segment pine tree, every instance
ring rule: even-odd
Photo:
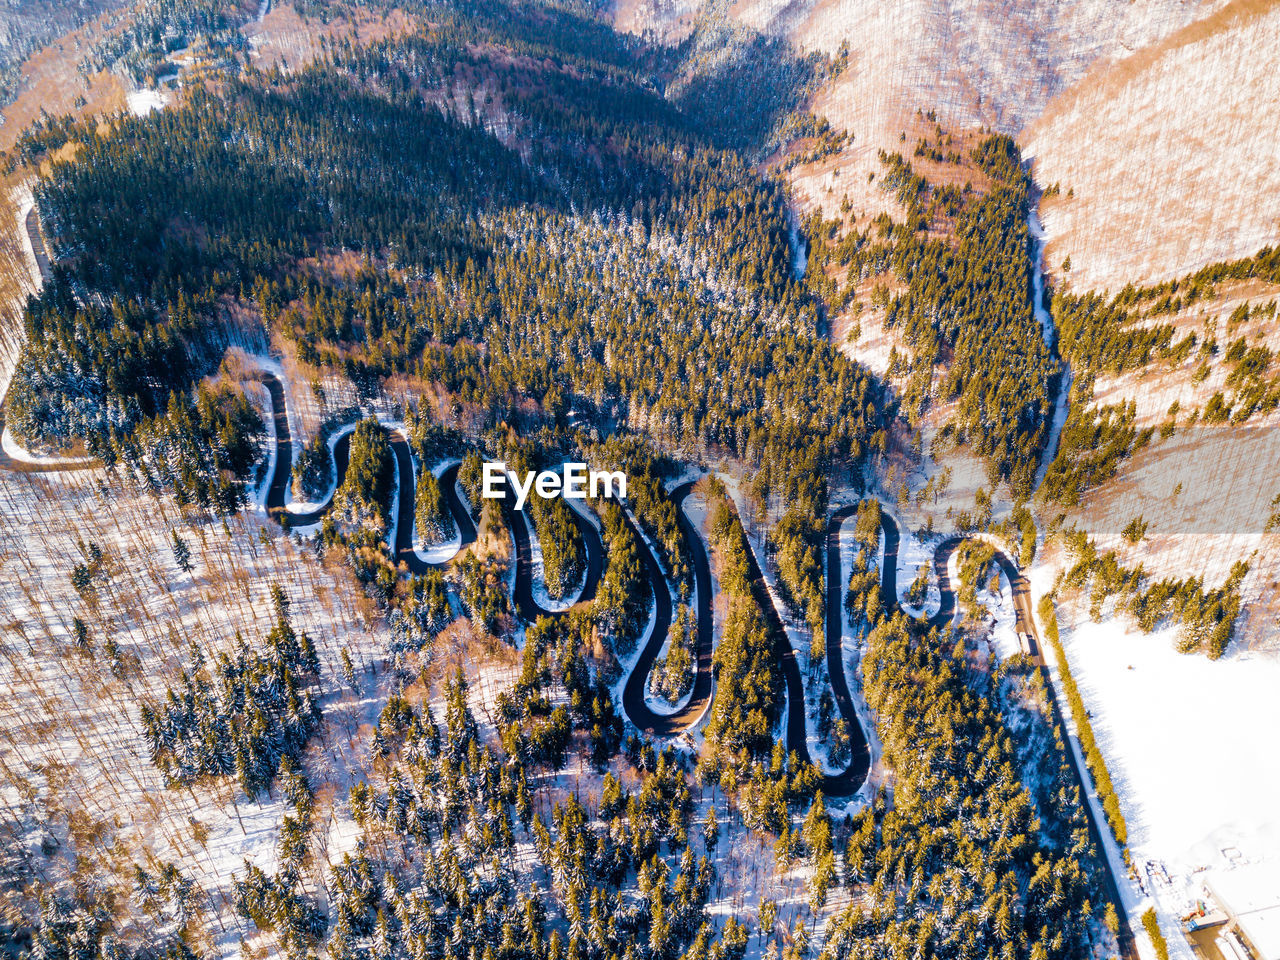
[[[175,562],[184,573],[190,574],[194,570],[189,545],[181,536],[175,527],[172,531],[172,549]]]
[[[415,498],[415,519],[417,534],[425,546],[432,546],[447,542],[455,536],[457,528],[437,478],[429,471],[423,470],[418,474]]]
[[[93,649],[92,643],[89,636],[87,624],[79,616],[73,617],[72,625],[73,641],[76,648],[81,654],[91,654]]]
[[[708,808],[703,824],[703,832],[706,849],[709,855],[714,855],[719,840],[719,821],[713,803]]]

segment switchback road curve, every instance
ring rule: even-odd
[[[696,588],[696,636],[694,656],[695,678],[689,698],[684,706],[669,713],[654,711],[645,701],[645,691],[653,665],[667,638],[671,622],[672,599],[666,580],[655,558],[628,515],[627,520],[640,545],[641,561],[655,600],[654,620],[648,639],[624,685],[623,694],[623,709],[634,725],[645,733],[658,737],[673,737],[693,727],[704,714],[712,700],[714,683],[712,658],[714,645],[711,574],[706,548],[698,532],[684,511],[684,504],[693,489],[694,480],[675,487],[671,495],[677,509],[677,516],[688,550]]]
[[[332,507],[337,491],[342,485],[349,463],[350,433],[344,434],[333,446],[334,489],[325,503],[306,513],[291,513],[286,506],[286,496],[292,475],[293,447],[282,383],[274,374],[264,372],[259,375],[270,396],[276,441],[275,467],[267,489],[266,506],[269,515],[286,528],[307,526],[320,522]],[[432,569],[445,568],[452,559],[441,562],[430,562],[421,557],[413,546],[415,515],[415,476],[409,443],[401,431],[389,430],[389,442],[396,459],[399,485],[395,542],[392,546],[396,562],[403,562],[410,572],[420,575]],[[452,464],[441,474],[441,486],[446,502],[462,537],[455,557],[476,540],[476,528],[470,514],[458,496],[456,484],[459,464]]]
[[[670,630],[672,599],[665,575],[631,518],[623,513],[637,540],[644,573],[655,599],[655,618],[646,643],[623,687],[622,707],[635,727],[655,737],[671,737],[691,728],[704,715],[714,696],[711,574],[705,544],[682,508],[694,485],[690,481],[673,492],[697,587],[696,673],[694,687],[685,706],[669,714],[654,712],[644,700],[645,684]],[[863,729],[856,713],[844,666],[843,629],[844,572],[840,564],[839,541],[842,526],[858,509],[853,505],[837,510],[827,521],[825,544],[827,566],[826,621],[826,654],[834,699],[852,740],[852,758],[843,773],[822,776],[820,787],[829,798],[851,797],[861,789],[869,771],[870,756]],[[748,539],[747,558],[753,593],[773,635],[787,690],[786,742],[788,750],[810,763],[802,677],[793,649]],[[332,508],[333,498],[308,513],[290,513],[285,504],[294,456],[282,385],[274,374],[259,374],[270,395],[276,438],[276,458],[265,501],[269,514],[287,527],[315,524]],[[402,432],[391,430],[390,439],[400,477],[394,555],[414,574],[449,565],[425,561],[413,547],[415,477],[409,444]],[[994,543],[994,560],[1010,582],[1015,608],[1016,628],[1045,684],[1056,723],[1066,729],[1050,674],[1044,663],[1032,610],[1030,588],[1014,560]],[[1107,894],[1121,919],[1119,941],[1125,960],[1136,960],[1136,949],[1115,876],[1105,854],[1102,830],[1087,800],[1089,781],[1073,750],[1067,750],[1093,844],[1100,853]],[[515,543],[516,575],[513,596],[518,614],[530,622],[541,616],[563,616],[563,612],[543,610],[532,596],[533,563],[530,536],[523,519],[507,516]],[[928,626],[944,629],[954,617],[956,602],[948,570],[949,558],[967,537],[953,535],[935,547],[934,562],[940,593],[940,609],[926,620]],[[900,533],[892,517],[882,509],[881,593],[887,611],[901,610],[896,584]],[[571,508],[587,549],[587,569],[578,604],[593,600],[605,563],[603,545],[596,527]],[[457,494],[457,464],[442,472],[442,489],[461,536],[459,553],[476,540],[475,522]],[[47,472],[89,469],[97,462],[55,461],[34,464],[0,455],[0,468],[21,472]],[[348,437],[334,443],[335,496],[344,479],[348,463]]]
[[[994,548],[994,561],[1009,581],[1015,610],[1015,628],[1044,684],[1055,723],[1067,739],[1067,729],[1051,674],[1043,658],[1042,646],[1034,617],[1029,583],[1012,557],[999,546],[984,538],[972,537],[988,544]],[[1068,741],[1066,752],[1092,842],[1101,866],[1106,895],[1115,908],[1119,922],[1117,940],[1124,960],[1138,960],[1139,956],[1115,872],[1107,856],[1103,830],[1110,829],[1100,823],[1089,801],[1091,779]],[[940,608],[926,620],[928,626],[943,629],[954,619],[956,603],[948,569],[951,556],[971,536],[955,535],[942,540],[935,549],[933,561],[940,589]],[[900,538],[896,521],[882,508],[881,523],[884,539],[881,573],[881,591],[886,610],[900,609],[897,599],[897,556]]]
[[[568,611],[552,611],[539,606],[533,594],[533,568],[530,526],[518,512],[506,507],[503,512],[514,539],[516,565],[513,592],[514,605],[521,618],[531,623],[541,616],[556,618]],[[584,541],[586,565],[583,585],[574,606],[590,603],[594,598],[603,572],[605,561],[603,543],[595,526],[571,506],[569,512]],[[510,501],[503,500],[504,506]]]
[[[269,484],[266,504],[269,514],[285,526],[306,526],[319,522],[332,507],[334,497],[345,476],[349,460],[349,434],[345,434],[333,445],[334,492],[325,503],[306,513],[292,513],[287,510],[285,499],[291,477],[293,449],[282,382],[270,372],[259,375],[270,395],[276,440],[275,469]],[[395,559],[417,575],[448,566],[452,559],[433,563],[422,558],[413,546],[416,508],[416,484],[409,442],[400,430],[389,430],[389,441],[397,463],[399,486],[396,509]],[[516,610],[523,619],[532,622],[540,616],[558,617],[564,612],[547,610],[538,605],[533,596],[532,543],[524,519],[507,509],[504,513],[515,544],[516,572],[513,595]],[[578,603],[586,603],[594,598],[604,566],[604,550],[598,530],[576,510],[570,508],[571,515],[583,537],[586,553],[586,572]],[[446,502],[461,535],[456,557],[476,541],[477,531],[473,518],[457,492],[458,463],[442,471],[440,481]]]
[[[865,784],[870,768],[870,753],[863,728],[855,710],[844,667],[843,646],[843,607],[844,585],[839,556],[839,535],[844,521],[856,511],[856,506],[840,510],[830,518],[826,530],[827,582],[825,604],[825,641],[827,661],[836,705],[850,736],[851,756],[845,770],[836,774],[822,774],[820,788],[827,798],[840,799],[855,795]],[[812,763],[808,742],[803,678],[795,652],[769,591],[754,550],[747,537],[748,576],[751,581],[753,594],[774,640],[777,659],[781,666],[786,687],[786,744],[789,753],[793,753],[803,762]]]
[[[624,686],[623,709],[637,727],[656,736],[670,736],[688,729],[703,715],[715,692],[711,661],[713,643],[710,573],[704,544],[683,511],[683,503],[693,486],[690,482],[674,491],[680,523],[690,550],[698,596],[696,676],[687,706],[669,715],[653,713],[644,702],[644,684],[670,629],[671,595],[655,558],[629,518],[655,601],[655,619],[647,643]],[[827,580],[826,611],[826,653],[834,697],[853,741],[853,756],[845,772],[822,779],[827,796],[848,796],[860,788],[869,769],[869,752],[854,709],[843,664],[843,609],[844,579],[839,560],[839,538],[842,525],[857,509],[845,506],[829,518],[826,531]],[[809,757],[804,715],[803,684],[794,653],[768,591],[748,539],[748,556],[754,591],[774,633],[788,691],[787,742],[802,759]],[[299,525],[317,522],[332,505],[332,499],[308,515],[289,514],[284,503],[292,467],[292,448],[282,386],[273,374],[261,376],[271,398],[276,435],[276,461],[265,504],[273,517]],[[1044,660],[1032,610],[1029,585],[1012,558],[996,546],[994,559],[1010,582],[1015,608],[1016,628],[1045,683],[1056,724],[1066,730],[1058,698]],[[414,480],[410,448],[403,434],[392,431],[391,442],[400,475],[395,554],[414,573],[445,565],[428,563],[413,550]],[[1100,852],[1108,894],[1120,919],[1119,944],[1125,960],[1135,960],[1138,956],[1116,877],[1106,856],[1102,830],[1087,799],[1089,781],[1073,749],[1067,750],[1094,846]],[[558,614],[540,609],[533,599],[531,546],[522,520],[511,524],[517,559],[515,605],[525,619]],[[884,538],[881,568],[881,592],[886,610],[899,610],[896,579],[899,535],[895,521],[882,509],[881,522]],[[955,598],[948,572],[949,557],[965,538],[951,537],[938,544],[933,558],[940,589],[940,609],[927,620],[930,626],[944,627],[954,618]],[[596,528],[572,510],[587,547],[587,571],[579,604],[593,598],[604,563],[603,548]],[[64,472],[97,468],[102,463],[92,459],[33,462],[11,457],[0,448],[0,470],[29,473]],[[471,516],[456,494],[457,465],[442,473],[442,488],[461,535],[460,553],[476,540],[476,531]],[[34,206],[23,222],[41,279],[46,282],[51,272],[50,257]],[[345,475],[348,445],[344,437],[334,448],[335,492]],[[0,436],[3,432],[7,387],[0,401]]]

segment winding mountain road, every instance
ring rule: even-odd
[[[631,518],[623,514],[641,546],[642,565],[655,599],[655,618],[646,643],[624,685],[622,701],[624,712],[637,728],[652,736],[661,737],[675,736],[695,726],[705,713],[713,697],[714,680],[712,659],[714,646],[711,573],[706,548],[698,532],[684,511],[684,503],[694,487],[694,480],[680,485],[670,494],[677,507],[678,521],[689,550],[696,590],[696,635],[694,665],[695,677],[688,701],[679,709],[669,713],[652,710],[644,698],[649,675],[667,637],[671,622],[672,598],[666,579]]]
[[[1013,558],[997,545],[984,540],[994,548],[993,559],[1009,581],[1015,612],[1015,629],[1049,694],[1048,701],[1056,724],[1066,737],[1067,728],[1050,671],[1043,658],[1042,647],[1033,612],[1030,585]],[[1117,938],[1121,954],[1126,960],[1138,960],[1139,956],[1116,875],[1107,857],[1102,825],[1088,801],[1092,780],[1073,750],[1068,746],[1067,756],[1080,799],[1091,840],[1098,854],[1106,896],[1114,906],[1120,921]],[[930,627],[944,628],[954,617],[956,605],[948,568],[951,555],[970,537],[957,535],[946,538],[936,546],[933,559],[940,590],[940,609],[926,620]],[[882,510],[881,523],[884,539],[881,573],[882,598],[888,610],[897,608],[897,555],[900,539],[897,524],[887,512]]]
[[[642,563],[655,603],[654,621],[646,644],[624,685],[622,709],[637,728],[656,737],[669,737],[690,729],[704,715],[714,695],[711,574],[704,543],[682,508],[694,485],[690,481],[673,491],[680,524],[687,542],[697,590],[696,679],[687,704],[670,714],[654,712],[645,701],[643,689],[670,628],[672,601],[666,578],[630,516],[624,514],[638,541]],[[860,790],[869,772],[870,753],[856,713],[844,666],[843,627],[844,572],[840,565],[839,540],[842,526],[858,509],[854,506],[839,509],[828,519],[825,541],[827,574],[826,613],[826,655],[834,699],[852,740],[852,756],[845,772],[823,776],[821,788],[828,797],[848,797]],[[749,572],[753,590],[774,637],[787,688],[787,746],[804,760],[809,758],[802,677],[796,657],[748,539]],[[267,371],[260,376],[271,398],[276,438],[275,466],[267,491],[266,508],[285,527],[317,523],[332,506],[333,498],[307,514],[290,513],[285,503],[294,458],[282,383]],[[419,574],[449,564],[426,562],[413,547],[415,477],[410,447],[403,433],[392,430],[390,439],[400,477],[394,555],[412,572]],[[1055,721],[1063,731],[1067,730],[1050,673],[1043,659],[1028,583],[1011,557],[996,545],[994,559],[1009,580],[1015,607],[1015,627],[1046,686]],[[527,620],[564,614],[540,608],[532,594],[532,544],[525,522],[508,515],[516,550],[516,575],[513,595],[517,612]],[[945,539],[935,548],[934,563],[940,591],[940,609],[926,620],[930,627],[944,628],[955,616],[955,597],[948,571],[950,557],[966,538],[957,536]],[[896,522],[882,510],[881,592],[886,610],[898,610],[897,560],[900,538]],[[571,508],[587,548],[587,569],[578,604],[593,600],[606,561],[597,528]],[[476,525],[457,493],[457,464],[444,470],[440,483],[461,535],[457,555],[476,540]],[[1119,945],[1125,960],[1136,960],[1138,955],[1115,873],[1104,852],[1101,859],[1107,894],[1120,917]],[[10,456],[0,448],[0,470],[33,473],[94,469],[101,462],[85,458],[34,462]],[[23,222],[41,280],[51,276],[50,259],[34,206]],[[334,446],[335,493],[341,485],[348,465],[349,441],[344,435]],[[1105,851],[1102,828],[1087,800],[1082,805],[1092,841],[1098,851]],[[1088,797],[1090,780],[1074,750],[1067,750],[1081,799]],[[1034,300],[1038,315],[1043,313],[1038,261]],[[7,387],[0,401],[0,436],[3,432]],[[259,18],[269,9],[268,0],[261,0]],[[1043,241],[1036,221],[1032,231]],[[1060,389],[1069,383],[1067,372]]]
[[[516,611],[525,621],[534,622],[539,616],[554,617],[563,616],[568,610],[547,610],[538,604],[533,593],[533,567],[530,525],[518,512],[508,508],[503,511],[515,542],[516,567],[513,594]],[[569,512],[583,539],[586,553],[586,567],[583,585],[574,606],[588,604],[594,599],[603,572],[605,560],[603,543],[595,526],[571,506]]]
[[[658,713],[644,701],[645,684],[671,627],[672,597],[666,576],[630,516],[623,513],[638,541],[644,574],[655,599],[654,620],[644,647],[624,685],[621,707],[634,726],[655,737],[670,738],[698,724],[714,697],[712,594],[710,566],[705,546],[683,507],[694,486],[690,481],[672,491],[695,579],[697,611],[696,669],[694,686],[686,705],[670,713]],[[865,783],[871,762],[866,737],[856,712],[844,664],[844,580],[839,547],[841,529],[857,510],[856,505],[838,509],[827,521],[825,544],[827,569],[826,654],[834,699],[852,740],[852,756],[844,772],[823,775],[820,786],[825,796],[835,799],[855,795]],[[787,690],[786,743],[789,751],[810,762],[802,675],[793,649],[748,539],[748,571],[754,594],[774,639]],[[332,508],[333,497],[307,513],[292,513],[285,506],[294,453],[282,383],[273,373],[259,374],[270,395],[276,440],[275,466],[266,491],[268,513],[285,527],[315,524]],[[402,432],[389,431],[399,473],[395,554],[413,574],[444,567],[452,561],[428,562],[413,548],[415,474],[409,444]],[[1043,660],[1027,581],[1012,558],[993,543],[995,561],[1010,582],[1015,608],[1016,628],[1044,681],[1056,723],[1066,729],[1049,670]],[[532,593],[533,563],[529,528],[509,511],[507,517],[516,547],[516,575],[513,593],[517,613],[530,623],[540,616],[561,617],[566,612],[541,609]],[[935,547],[934,562],[940,593],[939,610],[926,619],[930,627],[946,628],[955,615],[956,601],[948,570],[950,558],[967,537],[953,535]],[[882,510],[881,592],[886,610],[899,610],[897,573],[900,533],[891,516]],[[606,562],[598,529],[576,510],[571,510],[587,547],[587,569],[578,605],[593,600]],[[475,523],[457,491],[457,463],[444,470],[440,481],[461,536],[457,554],[476,541]],[[1104,855],[1106,892],[1121,919],[1119,945],[1126,960],[1138,957],[1116,878]],[[0,455],[0,468],[22,472],[85,469],[96,464],[77,461],[56,461],[34,464]],[[349,439],[345,435],[334,444],[335,496],[344,479],[349,460]],[[1099,851],[1104,850],[1102,829],[1087,802],[1084,809],[1092,842]],[[1089,780],[1074,752],[1068,752],[1081,798],[1087,797]]]
[[[847,769],[835,778],[827,777],[833,783],[824,784],[824,793],[830,796],[847,796],[857,792],[865,782],[870,768],[870,752],[865,732],[857,716],[845,666],[844,647],[844,592],[845,580],[840,557],[840,536],[844,523],[857,512],[857,505],[838,508],[828,520],[825,537],[827,584],[825,603],[825,642],[828,673],[836,706],[843,718],[850,740],[851,758]],[[796,698],[789,695],[789,703]],[[842,792],[829,792],[834,788]]]
[[[266,503],[267,513],[285,528],[308,526],[320,522],[332,507],[337,491],[342,485],[349,463],[350,434],[346,433],[335,442],[333,448],[334,489],[324,504],[305,512],[290,512],[285,504],[292,473],[293,447],[282,383],[274,374],[265,371],[259,375],[270,396],[276,441],[275,468],[268,485]],[[397,463],[399,490],[394,554],[397,562],[403,562],[411,573],[421,575],[430,570],[447,567],[453,558],[440,562],[427,561],[414,549],[415,499],[416,484],[411,450],[407,439],[400,430],[389,430],[389,442]],[[452,464],[441,473],[440,483],[447,504],[461,535],[455,557],[476,541],[476,528],[468,510],[459,497],[456,483],[460,464]]]
[[[666,577],[630,516],[623,513],[640,546],[641,562],[655,602],[654,620],[644,647],[624,685],[621,707],[635,727],[655,737],[668,738],[693,728],[705,714],[714,697],[712,587],[706,547],[683,507],[694,486],[690,481],[672,491],[696,583],[697,629],[694,687],[685,706],[666,714],[651,709],[643,696],[648,677],[668,635],[673,602]],[[844,772],[822,777],[821,789],[831,799],[852,796],[866,783],[870,760],[865,734],[856,713],[844,663],[843,606],[845,578],[840,562],[839,540],[842,527],[858,508],[842,507],[828,519],[825,542],[827,572],[826,619],[826,657],[834,699],[852,740],[852,757]],[[786,744],[803,760],[810,760],[802,676],[793,650],[748,540],[749,572],[756,598],[772,632],[787,689]],[[282,384],[276,376],[266,371],[261,376],[271,400],[276,439],[275,468],[267,486],[266,508],[285,527],[316,524],[332,506],[333,499],[306,513],[291,513],[285,504],[294,455]],[[403,433],[393,430],[389,436],[400,476],[394,556],[416,575],[449,564],[425,561],[413,547],[415,474],[409,444]],[[1067,729],[1049,670],[1044,663],[1029,586],[1013,559],[996,545],[994,559],[1011,584],[1018,633],[1045,684],[1056,724]],[[528,621],[564,613],[542,609],[534,599],[532,551],[529,528],[507,512],[516,548],[516,574],[513,597],[518,614]],[[938,611],[926,619],[929,626],[943,628],[955,617],[955,597],[948,571],[950,557],[966,538],[957,535],[938,543],[933,557],[941,597]],[[881,592],[886,610],[898,610],[897,568],[900,538],[896,522],[882,510]],[[598,530],[573,509],[587,552],[587,571],[577,604],[593,600],[606,562]],[[461,536],[456,556],[476,541],[476,525],[457,492],[457,464],[445,469],[440,482]],[[86,458],[33,461],[11,456],[0,449],[0,470],[39,473],[94,469],[101,462]],[[1137,952],[1115,873],[1105,855],[1101,857],[1106,893],[1120,916],[1119,946],[1126,960],[1136,960]],[[47,280],[51,272],[48,253],[34,208],[24,221],[40,276]],[[349,461],[349,439],[345,435],[334,446],[335,491],[341,486]],[[1080,797],[1088,797],[1090,780],[1074,750],[1067,751]],[[1103,827],[1088,802],[1083,807],[1094,848],[1104,851]],[[4,431],[4,403],[0,400],[0,436]]]
[[[36,473],[71,472],[95,469],[103,466],[102,461],[92,457],[69,459],[27,460],[12,456],[0,446],[0,470],[16,473]],[[4,436],[6,429],[4,411],[7,395],[7,389],[4,397],[0,397],[0,437]]]

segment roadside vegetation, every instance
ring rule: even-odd
[[[1109,828],[1126,862],[1130,862],[1127,827],[1111,777],[1093,731],[1088,712],[1077,686],[1061,641],[1057,617],[1052,594],[1046,594],[1040,598],[1038,610],[1045,637],[1050,644],[1084,757],[1103,807]]]
[[[218,907],[232,905],[249,954],[414,960],[482,944],[499,960],[741,960],[754,936],[763,955],[804,957],[822,921],[825,952],[877,958],[916,945],[925,956],[974,955],[984,944],[1008,956],[1065,960],[1103,942],[1088,837],[1064,787],[1027,790],[998,678],[958,637],[888,616],[873,567],[879,514],[862,513],[850,601],[866,643],[866,692],[893,784],[851,817],[829,811],[818,770],[783,748],[784,677],[742,521],[762,523],[785,601],[817,639],[825,628],[823,541],[831,475],[857,475],[884,446],[887,411],[916,422],[928,403],[956,403],[947,440],[971,445],[1021,496],[1040,454],[1054,366],[1028,303],[1027,181],[1008,137],[986,137],[968,157],[990,185],[971,191],[923,186],[901,156],[884,163],[911,216],[842,242],[838,256],[858,276],[892,270],[902,286],[883,306],[918,347],[898,406],[824,335],[830,292],[794,276],[783,185],[759,174],[755,157],[823,63],[789,56],[773,40],[699,26],[689,43],[671,50],[618,34],[584,5],[433,4],[429,22],[364,46],[334,41],[323,60],[289,73],[226,72],[161,113],[94,124],[46,122],[12,159],[48,164],[36,201],[58,267],[24,312],[26,341],[6,404],[7,423],[25,444],[52,450],[82,446],[109,466],[103,483],[135,483],[167,507],[170,494],[195,532],[228,538],[262,468],[266,425],[220,364],[227,347],[279,352],[310,385],[320,427],[303,439],[294,492],[316,499],[327,490],[331,431],[353,424],[347,473],[311,542],[258,526],[250,550],[312,556],[345,576],[343,591],[313,589],[308,603],[350,614],[340,653],[321,667],[277,591],[274,626],[261,644],[212,632],[166,645],[164,694],[136,703],[151,773],[202,803],[281,802],[274,854],[233,866],[234,887],[199,901],[180,873],[148,862],[129,884],[62,883],[56,902],[37,881],[23,887],[14,915],[46,957],[194,956],[233,934]],[[715,653],[716,691],[697,757],[629,733],[613,695],[653,610],[632,511],[683,602],[655,686],[671,702],[685,694],[692,677],[691,544],[667,485],[683,464],[715,459],[746,475],[754,517],[740,518],[721,483],[709,482],[710,540],[726,614]],[[500,459],[518,471],[572,455],[632,472],[628,501],[594,504],[607,559],[595,598],[557,617],[521,623],[510,599],[511,541],[500,505],[480,498],[481,462]],[[478,542],[446,569],[409,577],[387,544],[398,470],[383,418],[403,421],[420,471],[414,518],[427,544],[452,538],[448,493],[426,471],[457,456]],[[49,622],[89,681],[124,685],[140,675],[142,654],[116,650],[99,678],[87,656],[113,609],[113,554],[90,541],[59,576],[81,626]],[[567,504],[535,500],[531,515],[551,596],[570,596],[585,571],[585,541]],[[175,618],[203,596],[194,535],[166,522],[164,546],[189,592],[171,603]],[[166,41],[152,29],[99,56],[150,77]],[[751,78],[744,56],[777,55],[748,116],[726,109],[725,94]],[[115,829],[104,827],[68,844],[100,866]],[[773,851],[750,881],[739,874],[738,845]],[[795,130],[834,150],[833,134],[799,117]],[[250,595],[230,571],[208,594]],[[219,12],[203,2],[178,6],[195,17]]]

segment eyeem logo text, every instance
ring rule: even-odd
[[[522,510],[531,490],[546,500],[561,496],[571,499],[581,499],[603,497],[625,498],[627,485],[625,472],[619,471],[589,471],[585,463],[564,463],[561,474],[554,471],[527,471],[522,481],[514,472],[508,470],[505,462],[484,462],[483,467],[483,483],[482,496],[486,499],[506,499],[508,486],[515,492],[514,510]]]

